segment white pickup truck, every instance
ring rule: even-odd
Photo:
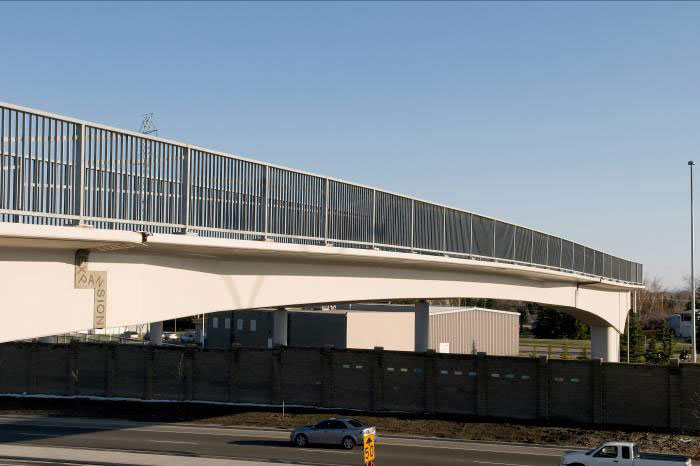
[[[573,451],[565,452],[560,461],[560,466],[692,466],[692,461],[689,457],[674,455],[641,453],[637,444],[626,442],[610,442],[588,451]]]

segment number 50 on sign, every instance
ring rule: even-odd
[[[365,466],[373,465],[375,458],[375,433],[364,434],[363,450],[364,456],[364,462]]]

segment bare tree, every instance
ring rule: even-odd
[[[644,328],[654,327],[666,317],[671,314],[677,311],[679,304],[673,295],[665,286],[659,277],[654,277],[645,280],[644,284],[645,288],[638,291],[638,310],[640,322]]]

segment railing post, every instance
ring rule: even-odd
[[[447,251],[446,242],[446,211],[447,211],[446,207],[443,207],[443,230],[442,247],[442,251],[445,252]]]
[[[183,147],[183,153],[180,185],[180,216],[179,223],[183,224],[184,226],[181,231],[182,234],[187,234],[189,225],[190,200],[191,178],[191,150],[190,145]]]
[[[325,185],[324,208],[324,244],[328,244],[328,228],[329,206],[329,179],[325,177]]]
[[[414,243],[415,221],[415,200],[412,199],[411,202],[411,228],[410,245],[412,251],[414,247]]]
[[[496,220],[493,220],[493,240],[492,257],[495,258],[496,258]]]
[[[267,240],[268,227],[269,201],[269,173],[270,169],[269,165],[265,165],[264,180],[264,207],[263,211],[264,219],[263,218],[264,225],[264,229],[263,240]]]
[[[560,242],[560,255],[559,268],[562,268],[563,260],[563,239],[561,238],[559,238]]]
[[[470,257],[473,251],[473,214],[469,213],[469,219],[470,227],[469,229],[470,231],[469,251]]]
[[[77,140],[75,144],[75,150],[73,163],[74,167],[73,179],[73,214],[78,215],[79,219],[77,223],[78,227],[84,225],[84,218],[85,214],[84,210],[85,180],[85,125],[81,124],[76,124],[76,134]]]
[[[376,244],[376,191],[374,188],[372,191],[372,243],[373,247],[376,247],[375,242]]]

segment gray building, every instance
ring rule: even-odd
[[[417,345],[416,334],[423,328],[413,305],[359,304],[347,304],[331,310],[280,310],[268,309],[222,312],[210,314],[207,319],[207,347],[229,348],[234,342],[246,347],[269,348],[278,345],[285,345],[301,347],[318,347],[329,345],[339,348],[369,349],[380,346],[387,350],[404,351],[414,351]],[[519,313],[485,309],[429,306],[428,315],[429,348],[442,353],[461,353],[484,352],[494,355],[518,355],[519,345]]]

